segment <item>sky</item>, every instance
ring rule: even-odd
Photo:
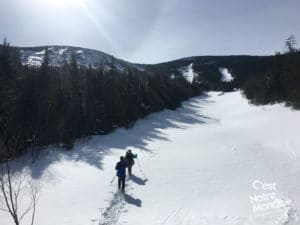
[[[0,39],[6,37],[12,46],[66,45],[89,48],[102,51],[132,62],[145,63],[157,63],[185,57],[200,55],[235,55],[239,54],[262,55],[267,55],[284,50],[284,41],[293,33],[300,41],[300,0],[294,0],[148,0],[0,0]]]

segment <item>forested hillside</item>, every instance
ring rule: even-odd
[[[278,53],[273,57],[272,64],[268,67],[261,71],[250,76],[246,80],[242,85],[245,95],[252,103],[257,104],[266,104],[270,103],[283,102],[295,108],[300,109],[300,50],[295,48],[296,40],[292,34],[286,41],[287,52],[283,53]]]
[[[38,67],[22,65],[18,53],[5,42],[0,48],[0,122],[1,128],[0,132],[1,138],[0,143],[2,151],[1,156],[14,157],[23,152],[26,147],[30,147],[34,158],[42,146],[50,144],[59,144],[71,149],[74,139],[94,134],[105,134],[118,127],[130,127],[136,120],[145,116],[150,113],[166,109],[176,109],[182,101],[190,97],[200,94],[200,89],[194,84],[190,84],[182,77],[172,79],[164,74],[144,71],[129,67],[122,71],[115,68],[114,58],[108,70],[101,66],[97,69],[91,68],[79,67],[74,54],[70,63],[65,62],[59,67],[49,66],[48,50],[46,49],[42,65]]]
[[[154,71],[161,70],[167,73],[178,73],[178,69],[187,64],[193,64],[194,72],[200,75],[196,79],[205,90],[230,91],[236,88],[242,90],[246,98],[253,104],[270,104],[282,102],[295,108],[300,108],[300,50],[295,47],[297,43],[294,36],[292,35],[285,41],[286,51],[281,53],[277,52],[275,55],[269,56],[203,56],[191,57],[154,65],[149,65],[147,68]],[[218,69],[223,67],[228,68],[234,78],[233,82],[220,82],[221,75]]]

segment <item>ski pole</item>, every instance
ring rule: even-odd
[[[116,174],[111,181],[110,184],[111,186],[116,177]]]
[[[142,174],[145,179],[147,179],[147,178],[143,172],[140,165],[139,158],[137,158],[138,165],[140,173]]]

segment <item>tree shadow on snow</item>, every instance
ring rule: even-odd
[[[142,178],[135,176],[133,173],[130,177],[130,181],[131,180],[137,184],[140,185],[145,185],[148,180],[149,179],[140,179]]]
[[[134,205],[138,207],[141,207],[142,205],[142,201],[139,199],[134,198],[128,194],[126,193],[125,192],[124,197],[125,201],[129,204]]]
[[[134,127],[130,129],[120,128],[107,135],[102,135],[92,136],[87,140],[78,140],[72,150],[68,150],[63,151],[57,148],[49,148],[44,150],[35,164],[30,166],[32,175],[33,178],[37,179],[41,177],[46,169],[53,163],[66,160],[74,162],[82,162],[98,168],[99,169],[103,169],[103,158],[112,151],[109,151],[112,149],[116,149],[123,151],[129,147],[145,151],[152,152],[148,147],[149,143],[157,141],[169,141],[168,137],[164,131],[166,128],[187,129],[192,125],[217,122],[217,120],[201,114],[201,108],[213,102],[207,99],[209,95],[204,95],[202,96],[193,98],[183,103],[181,107],[176,110],[165,110],[161,112],[151,114],[135,123]],[[135,182],[142,183],[136,177]]]

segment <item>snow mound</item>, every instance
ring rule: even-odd
[[[228,70],[227,68],[219,68],[219,72],[220,72],[222,76],[221,81],[224,82],[230,82],[234,80],[234,79],[231,74]]]

